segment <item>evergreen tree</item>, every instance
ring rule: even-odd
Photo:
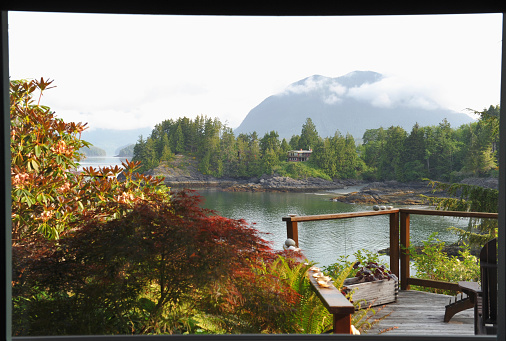
[[[380,163],[382,156],[383,150],[386,143],[386,131],[382,127],[375,129],[370,129],[366,130],[362,138],[363,142],[361,148],[361,158],[367,166],[367,170],[363,174],[363,178],[370,180],[376,180],[380,178]]]
[[[255,131],[249,135],[248,147],[247,162],[248,167],[247,170],[247,176],[258,176],[262,175],[262,166],[261,164],[259,142],[257,133]]]
[[[220,142],[220,146],[221,158],[223,166],[223,173],[224,175],[233,177],[237,176],[238,159],[237,156],[238,152],[237,143],[232,129],[228,127],[224,127],[221,135]]]
[[[298,142],[298,149],[308,150],[314,147],[320,139],[316,127],[312,121],[311,118],[307,118],[305,123],[302,127],[300,138]]]
[[[450,175],[454,170],[454,155],[456,151],[456,146],[452,134],[452,130],[448,121],[446,119],[435,128],[435,152],[437,156],[434,159],[433,166],[433,174],[435,178],[447,181],[450,177]]]
[[[392,180],[401,179],[403,175],[404,165],[403,166],[404,144],[407,134],[404,129],[398,126],[391,126],[386,132],[386,138],[385,142],[382,146],[379,167],[380,180]]]
[[[262,167],[263,173],[270,175],[272,175],[274,171],[275,166],[278,165],[279,161],[277,155],[273,149],[269,147],[265,152],[262,159]]]
[[[181,124],[178,124],[174,135],[174,140],[173,145],[175,149],[174,150],[175,154],[179,154],[184,152],[185,150],[185,141],[182,129]]]
[[[291,149],[289,144],[288,143],[284,137],[283,139],[280,146],[278,155],[279,159],[279,161],[286,161],[288,151]]]
[[[271,131],[270,133],[266,133],[259,143],[261,154],[264,155],[268,149],[271,149],[276,155],[280,147],[279,134],[275,131]]]
[[[162,152],[160,157],[160,161],[170,161],[174,156],[174,155],[171,151],[169,140],[166,133],[165,135],[164,133],[162,140],[162,146],[163,144]]]
[[[485,175],[487,172],[496,167],[493,149],[491,144],[484,144],[477,132],[471,131],[471,140],[467,156],[465,159],[465,164],[462,171],[468,172],[475,176]]]
[[[337,164],[335,154],[335,149],[332,145],[331,138],[325,138],[318,142],[315,146],[312,154],[310,160],[311,164],[315,165],[315,167],[320,169],[331,178],[335,178],[337,175]]]
[[[341,178],[347,178],[345,179],[354,178],[357,176],[357,165],[358,157],[355,140],[351,134],[346,134],[344,146],[342,152],[342,158],[343,160],[341,172],[340,171]]]
[[[410,134],[405,140],[404,153],[404,161],[405,159],[403,181],[419,181],[427,176],[424,164],[425,140],[424,131],[417,122],[413,127]]]
[[[293,135],[290,140],[289,143],[291,150],[295,150],[299,149],[299,144],[300,136],[298,135]]]

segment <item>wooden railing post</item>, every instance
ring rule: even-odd
[[[287,238],[293,239],[295,242],[297,247],[299,247],[298,236],[298,224],[296,221],[286,220],[287,232]]]
[[[399,273],[399,255],[400,257],[399,248],[399,212],[395,212],[390,214],[390,268],[393,274],[400,278]]]
[[[409,252],[407,249],[410,245],[410,213],[401,211],[400,216],[400,243],[401,247],[400,254],[400,259],[401,273],[400,278],[401,286],[401,290],[409,290],[408,279],[410,276],[410,259]]]
[[[352,334],[351,319],[351,315],[355,313],[355,307],[342,293],[339,288],[336,288],[331,282],[328,287],[320,287],[316,280],[313,276],[314,272],[310,269],[308,272],[308,278],[312,288],[328,311],[329,313],[333,315],[333,334]]]
[[[333,314],[333,333],[336,334],[352,334],[351,325],[351,314]]]

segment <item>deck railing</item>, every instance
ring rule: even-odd
[[[302,216],[293,215],[281,219],[286,222],[287,230],[287,238],[293,239],[299,248],[298,233],[298,223],[303,222],[340,219],[346,219],[371,216],[389,215],[389,219],[390,267],[391,271],[399,278],[401,290],[407,290],[413,285],[441,289],[459,291],[458,283],[454,283],[432,280],[426,280],[410,277],[410,257],[408,249],[410,245],[410,219],[411,215],[423,215],[496,219],[498,219],[498,213],[447,211],[430,210],[426,209],[408,209],[402,208],[398,209],[331,214]]]

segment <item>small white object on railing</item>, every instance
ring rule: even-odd
[[[294,240],[290,238],[289,238],[287,239],[286,239],[284,244],[283,245],[283,249],[285,250],[300,251],[300,248],[297,248]]]

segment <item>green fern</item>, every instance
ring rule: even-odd
[[[286,323],[291,324],[291,328],[295,333],[308,334],[318,334],[327,333],[332,330],[333,318],[314,291],[310,283],[308,276],[308,270],[315,263],[294,263],[280,256],[268,266],[263,267],[262,273],[267,274],[276,275],[299,294],[299,301],[297,305],[294,309],[293,315]],[[355,302],[356,311],[352,316],[352,324],[361,332],[365,332],[382,319],[370,320],[377,312],[369,306],[365,309],[361,309],[362,302]],[[333,274],[333,283],[336,288],[341,289],[345,280],[353,270],[353,264],[349,264],[338,274]],[[352,298],[351,293],[349,298]]]

